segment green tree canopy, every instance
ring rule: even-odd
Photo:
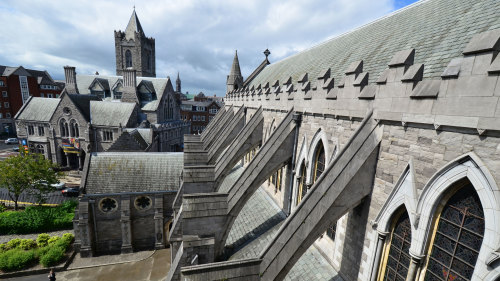
[[[29,154],[21,153],[18,155],[9,157],[3,161],[0,161],[0,187],[6,188],[9,192],[9,196],[15,205],[15,209],[18,210],[18,201],[20,196],[23,192],[27,192],[36,196],[38,202],[40,203],[44,201],[44,195],[54,190],[54,188],[50,185],[57,183],[62,174],[56,172],[57,165],[46,159],[41,154]]]

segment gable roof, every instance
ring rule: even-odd
[[[375,81],[386,68],[392,57],[399,51],[415,48],[415,63],[424,63],[424,78],[439,77],[452,58],[461,56],[465,46],[474,34],[500,27],[500,6],[497,0],[472,1],[468,0],[431,0],[418,2],[406,8],[399,10],[392,14],[294,55],[266,67],[250,82],[249,86],[270,83],[279,80],[281,84],[291,76],[294,82],[302,75],[307,72],[311,81],[315,81],[319,74],[330,68],[332,77],[336,80],[342,77],[349,64],[356,61],[363,60],[363,72],[369,72],[369,82]]]
[[[177,190],[180,185],[180,177],[183,167],[183,153],[162,153],[140,152],[109,152],[107,153],[92,153],[88,164],[85,168],[87,172],[86,180],[81,185],[85,187],[87,194],[126,192],[160,191],[167,190]]]
[[[31,97],[19,111],[16,115],[15,119],[18,120],[33,121],[48,122],[51,118],[60,102],[60,98],[49,98]]]
[[[119,126],[126,127],[134,112],[136,104],[134,103],[117,102],[95,101],[90,101],[90,108],[91,124],[99,126],[108,126],[117,127]]]
[[[26,69],[26,71],[30,73],[33,76],[37,77],[37,83],[40,85],[50,85],[59,86],[56,83],[48,73],[47,71],[34,70],[30,69]]]
[[[6,66],[2,66],[1,68],[0,66],[0,76],[7,76],[7,77],[13,74],[16,74],[22,76],[32,76],[25,68],[21,66],[15,67]]]

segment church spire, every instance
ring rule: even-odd
[[[179,71],[177,76],[176,83],[176,92],[181,93],[181,79],[180,81]]]
[[[139,33],[144,34],[144,32],[141,25],[135,10],[135,6],[134,5],[134,9],[127,26],[125,30],[125,36],[127,40],[133,39],[135,38],[135,34],[136,32]]]
[[[236,50],[232,65],[231,70],[227,78],[227,91],[230,92],[237,89],[241,88],[243,85],[243,78],[241,74],[240,66],[238,57],[237,52],[237,50]]]

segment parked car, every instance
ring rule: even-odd
[[[19,152],[20,150],[18,146],[14,147],[12,150],[15,152]]]
[[[67,187],[61,191],[63,196],[70,197],[78,197],[79,195],[79,187]]]
[[[5,144],[18,144],[19,142],[17,138],[9,138],[5,140]]]
[[[51,184],[51,187],[56,189],[57,190],[62,190],[66,188],[66,184],[63,182],[59,182],[57,183]],[[42,180],[41,182],[40,180],[40,183],[46,186],[47,184],[47,182]]]

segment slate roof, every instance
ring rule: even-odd
[[[182,104],[186,105],[199,106],[203,106],[207,107],[216,101],[193,101],[189,100],[187,101],[182,101]]]
[[[106,126],[117,127],[121,125],[122,127],[126,127],[134,112],[135,103],[116,102],[96,101],[91,101],[90,104],[91,124],[99,126]]]
[[[129,128],[125,129],[125,130],[135,137],[137,133],[142,139],[148,145],[152,143],[152,129],[150,128]]]
[[[48,122],[51,118],[60,102],[60,98],[49,98],[31,97],[28,101],[18,113],[15,118],[19,120],[33,121]]]
[[[59,86],[46,71],[34,70],[30,69],[26,69],[31,75],[37,77],[37,81],[39,85],[50,85]]]
[[[142,106],[142,110],[147,111],[153,111],[157,110],[162,95],[167,85],[169,78],[161,78],[141,77],[137,77],[137,84],[138,86],[144,81],[148,86],[153,88],[158,98]],[[96,78],[102,83],[106,83],[102,81],[106,81],[110,90],[109,85],[115,85],[118,80],[123,80],[122,76],[91,75],[90,75],[83,75],[77,74],[76,77],[77,85],[80,95],[91,95],[90,87]],[[107,98],[104,100],[111,100],[111,98]]]
[[[270,83],[278,80],[283,83],[291,76],[294,83],[305,73],[309,74],[309,81],[315,81],[319,74],[329,68],[336,82],[340,79],[351,62],[363,60],[363,72],[369,72],[369,82],[375,81],[387,66],[396,52],[412,48],[416,49],[414,63],[424,63],[424,78],[439,77],[452,58],[461,57],[463,50],[474,34],[488,30],[500,28],[500,6],[497,0],[483,0],[479,1],[463,0],[434,0],[430,1],[422,1],[354,30],[339,36],[268,66],[264,69],[250,82],[249,86]]]
[[[180,185],[180,177],[183,167],[183,153],[161,153],[139,152],[104,152],[100,153],[92,153],[88,166],[85,168],[87,172],[86,178],[84,184],[87,194],[128,192],[156,191],[171,190],[177,190]]]
[[[90,102],[93,101],[100,101],[102,100],[98,97],[94,95],[89,95],[71,94],[67,94],[68,96],[72,101],[80,110],[87,121],[90,121]]]

